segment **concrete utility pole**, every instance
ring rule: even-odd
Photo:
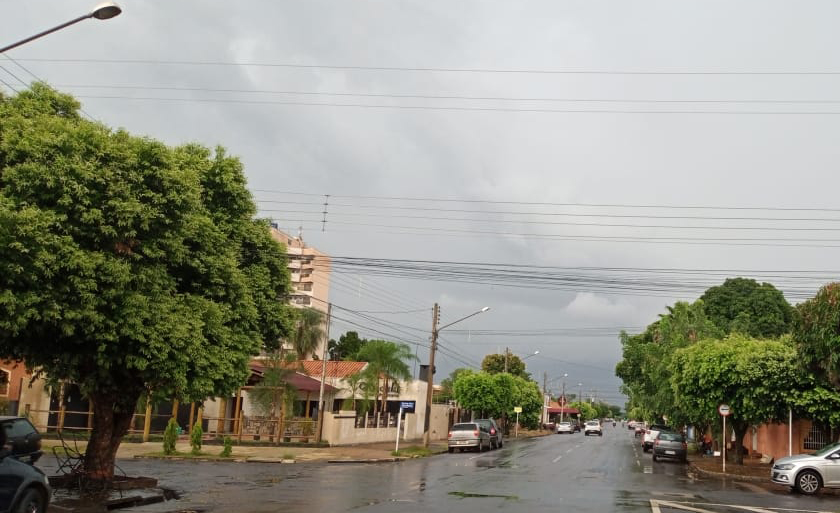
[[[424,426],[424,446],[429,447],[431,435],[430,430],[431,405],[432,401],[434,364],[437,340],[438,336],[439,310],[439,305],[435,302],[433,310],[433,316],[432,333],[430,349],[429,365],[427,371],[427,387]]]
[[[546,423],[548,422],[547,413],[547,397],[546,399],[547,391],[547,372],[544,372],[543,392],[544,398],[543,396],[543,401],[542,422]]]
[[[325,337],[324,346],[322,354],[322,368],[318,407],[318,423],[316,440],[320,443],[322,441],[323,423],[325,410],[324,405],[325,383],[327,371],[327,363],[330,325],[331,319],[331,312],[332,304],[328,302],[325,331]]]
[[[505,348],[504,363],[504,372],[508,374],[508,368],[509,364],[508,363],[509,359],[510,351],[508,347]]]

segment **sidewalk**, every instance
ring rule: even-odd
[[[300,462],[374,462],[397,461],[404,458],[395,458],[392,454],[395,448],[394,442],[377,443],[351,446],[312,447],[233,445],[232,456],[228,461],[243,461],[289,463]],[[162,457],[162,441],[141,443],[125,442],[120,445],[117,454],[117,459],[127,459],[149,457]],[[223,446],[214,444],[202,446],[202,456],[209,460],[218,459]],[[191,448],[186,437],[176,444],[176,450],[186,458],[201,460],[201,456],[195,458],[190,455]],[[447,440],[436,440],[431,442],[429,449],[435,454],[446,452],[448,445]],[[519,432],[519,440],[550,434],[543,431],[523,431]],[[400,450],[423,445],[423,440],[400,441]],[[56,440],[43,440],[43,450],[50,455],[53,447],[61,444]],[[80,452],[84,452],[85,442],[79,442],[78,447]],[[515,438],[507,438],[504,443],[511,443]]]
[[[396,461],[392,453],[396,447],[393,442],[378,443],[353,446],[315,447],[265,446],[233,445],[231,461],[285,462],[323,462],[340,460],[353,461]],[[162,452],[162,442],[133,443],[125,442],[120,445],[117,454],[117,459],[128,459],[158,455]],[[222,445],[203,445],[201,455],[206,455],[208,459],[217,458],[222,450]],[[179,441],[176,446],[177,452],[183,453],[186,458],[192,448],[187,441]],[[446,440],[432,442],[430,449],[434,452],[445,452],[447,447]],[[399,448],[403,449],[413,446],[423,446],[422,440],[401,441]],[[43,448],[46,453],[51,454],[51,447],[60,444],[54,440],[43,440]],[[80,442],[78,446],[80,451],[84,451],[85,443]]]

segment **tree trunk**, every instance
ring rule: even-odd
[[[383,398],[380,412],[381,411],[382,415],[385,415],[387,411],[387,403],[389,383],[389,379],[387,375],[384,377]]]
[[[128,431],[134,411],[134,407],[128,408],[129,404],[136,405],[141,393],[132,394],[128,392],[129,397],[124,394],[108,393],[94,394],[89,398],[93,405],[93,427],[85,454],[85,469],[89,478],[99,480],[109,480],[113,478],[116,453],[123,437]]]
[[[735,440],[734,445],[729,452],[730,460],[739,465],[743,465],[744,454],[743,447],[743,440],[749,428],[749,424],[745,422],[738,422],[732,421],[732,430],[735,434],[736,442]],[[725,442],[730,440],[726,433],[724,435]]]

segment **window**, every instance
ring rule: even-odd
[[[11,372],[4,369],[0,369],[0,385],[0,396],[8,396],[9,390],[10,376]]]
[[[809,432],[804,441],[804,449],[809,450],[817,450],[822,448],[830,442],[827,435],[819,424],[813,423]]]

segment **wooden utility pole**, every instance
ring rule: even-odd
[[[543,409],[542,416],[543,420],[542,421],[544,424],[548,422],[547,410],[548,406],[546,403],[547,399],[546,397],[547,393],[547,372],[544,372],[543,393]]]
[[[438,333],[439,311],[439,305],[435,302],[433,310],[433,316],[432,333],[430,349],[429,365],[427,371],[427,387],[424,426],[424,446],[428,447],[430,443],[431,433],[430,434],[431,407],[433,391],[433,385],[434,365],[436,348]]]

